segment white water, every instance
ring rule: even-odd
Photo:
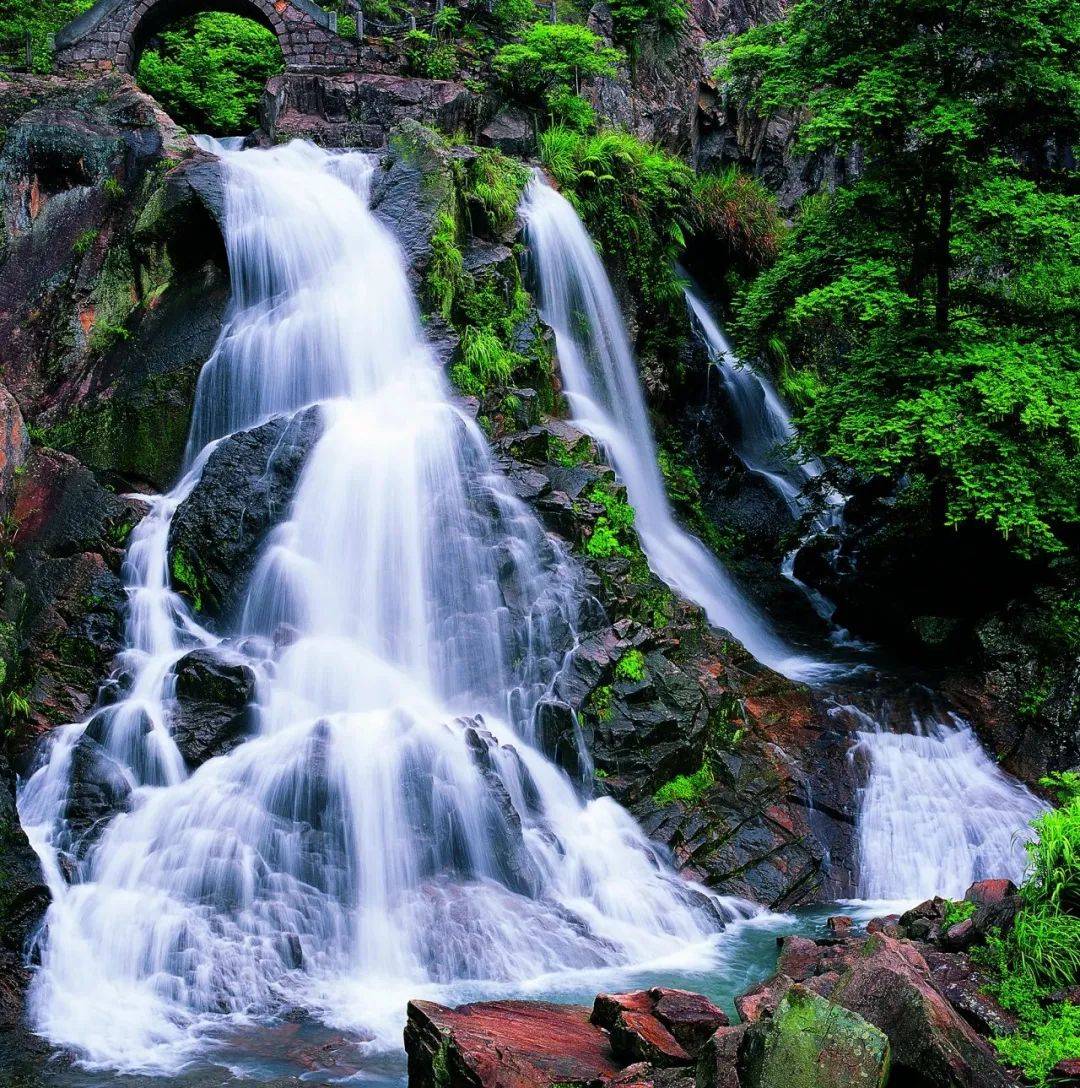
[[[703,608],[713,624],[728,631],[759,660],[791,678],[808,679],[827,675],[831,667],[796,654],[741,592],[713,554],[701,542],[677,523],[667,498],[649,418],[625,324],[607,276],[589,235],[570,203],[537,175],[527,188],[522,208],[537,279],[541,314],[554,331],[564,387],[576,423],[604,446],[625,486],[635,511],[635,526],[652,569],[664,581]]]
[[[753,913],[751,905],[722,899],[675,877],[627,813],[608,799],[582,799],[566,776],[532,746],[532,714],[574,642],[576,579],[560,551],[494,472],[480,430],[456,407],[422,334],[400,251],[365,205],[370,161],[297,143],[263,152],[210,145],[227,162],[226,238],[234,292],[233,314],[199,382],[186,475],[134,532],[124,572],[130,600],[124,698],[90,720],[59,731],[44,764],[20,791],[20,815],[48,869],[53,898],[30,1002],[36,1029],[92,1066],[156,1073],[175,1071],[244,1022],[298,1004],[369,1037],[373,1048],[398,1048],[406,997],[534,986],[592,971],[598,983],[637,964],[702,969],[718,961],[724,921]],[[319,403],[323,430],[306,464],[290,512],[265,545],[239,623],[222,638],[203,629],[168,585],[168,532],[175,511],[197,484],[217,444],[234,430]],[[169,733],[176,660],[195,646],[249,662],[258,672],[255,736],[190,773]],[[82,858],[65,816],[73,757],[94,736],[135,789],[130,811],[116,816]],[[476,731],[461,715],[484,715]]]
[[[541,312],[555,332],[560,368],[576,421],[606,447],[633,503],[642,547],[657,575],[703,606],[712,622],[732,632],[761,662],[794,679],[824,679],[831,667],[795,655],[741,595],[711,553],[676,524],[665,494],[635,360],[611,285],[590,238],[572,205],[536,174],[521,205],[540,291]],[[934,894],[962,895],[974,878],[1005,876],[1020,881],[1025,869],[1024,841],[1028,822],[1043,806],[1031,793],[1003,773],[986,755],[969,726],[951,715],[911,715],[910,732],[896,733],[865,712],[845,704],[831,713],[855,717],[857,745],[868,765],[868,781],[862,793],[859,819],[860,895],[872,900],[913,902]],[[790,420],[777,395],[762,377],[736,361],[725,338],[701,301],[688,291],[687,300],[713,352],[742,428],[734,447],[749,468],[770,481],[798,518],[805,510],[804,485],[822,472],[818,462],[786,463],[777,452],[794,437]],[[843,498],[833,491],[811,531],[825,531],[842,510]],[[832,607],[822,600],[826,619]]]
[[[861,863],[859,894],[868,899],[920,900],[936,895],[959,899],[974,881],[1005,876],[1019,882],[1027,866],[1024,845],[1031,837],[1027,824],[1047,807],[1021,784],[1003,774],[982,747],[970,726],[952,712],[934,709],[911,713],[910,732],[890,732],[882,727],[883,712],[872,716],[852,705],[840,705],[830,711],[835,717],[852,719],[860,729],[852,755],[869,761],[870,774],[861,799],[858,828]]]

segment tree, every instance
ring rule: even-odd
[[[797,150],[810,154],[848,153],[858,165],[857,176],[837,191],[805,199],[775,266],[756,281],[743,298],[736,326],[745,347],[781,361],[805,398],[800,421],[806,440],[863,472],[905,476],[913,493],[924,493],[923,514],[946,525],[973,519],[992,523],[1024,553],[1064,551],[1067,535],[1080,519],[1080,354],[1080,201],[1070,148],[1080,132],[1080,2],[1076,0],[799,0],[783,21],[749,31],[724,50],[721,74],[761,113],[796,112]]]
[[[547,111],[553,119],[578,129],[588,128],[595,120],[592,110],[580,96],[581,79],[615,75],[615,67],[622,56],[617,50],[604,46],[602,39],[584,26],[564,23],[557,24],[537,23],[528,29],[520,41],[503,46],[493,58],[493,67],[510,92],[527,105]]]

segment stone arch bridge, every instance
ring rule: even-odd
[[[296,70],[339,70],[355,67],[358,59],[356,44],[345,40],[336,33],[336,18],[310,0],[99,0],[93,7],[63,28],[56,36],[56,60],[60,66],[134,73],[143,49],[152,36],[171,22],[202,11],[224,11],[246,16],[270,29],[276,36],[281,47],[286,68]]]

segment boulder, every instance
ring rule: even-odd
[[[837,982],[830,999],[881,1029],[890,1039],[895,1075],[932,1088],[1004,1088],[1009,1082],[990,1049],[933,984],[927,962],[914,946],[879,933],[867,938],[860,955]]]
[[[798,985],[792,985],[772,1016],[748,1027],[739,1055],[740,1077],[742,1088],[851,1088],[855,1085],[884,1088],[888,1080],[890,1064],[890,1044],[885,1034],[859,1015],[835,1004]]]
[[[621,1069],[613,1057],[607,1034],[590,1022],[589,1008],[528,1001],[499,1001],[471,1004],[452,1009],[427,1001],[409,1001],[405,1038],[410,1088],[549,1088],[553,1085],[589,1085],[615,1077]]]
[[[171,523],[169,540],[170,564],[174,589],[186,594],[196,610],[220,618],[238,608],[263,542],[270,530],[285,517],[304,463],[322,428],[318,408],[310,408],[294,417],[277,417],[248,431],[235,433],[220,443],[207,460],[199,482],[180,505]]]
[[[741,1088],[738,1064],[739,1053],[747,1030],[746,1023],[720,1028],[706,1041],[698,1055],[695,1072],[695,1088]]]
[[[482,146],[493,147],[505,154],[521,158],[530,156],[535,148],[535,137],[532,119],[526,111],[512,106],[503,106],[489,122],[480,130],[479,141]]]
[[[648,990],[620,994],[599,994],[595,1000],[590,1021],[609,1032],[612,1052],[620,1060],[627,1063],[645,1062],[658,1066],[690,1065],[692,1058],[668,1028],[655,1014],[655,1002]]]
[[[71,759],[69,792],[64,812],[67,832],[76,856],[83,856],[112,819],[128,808],[133,782],[125,770],[87,731],[76,744]]]
[[[176,705],[171,717],[171,735],[189,768],[193,769],[209,759],[232,751],[250,734],[253,724],[252,703],[254,699],[256,682],[254,670],[240,660],[231,660],[217,651],[205,649],[191,652],[181,659],[175,669],[175,693]]]

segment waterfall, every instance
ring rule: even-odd
[[[626,488],[635,512],[635,526],[650,566],[661,579],[703,608],[713,624],[728,631],[759,660],[791,678],[809,679],[829,674],[831,666],[800,656],[780,638],[763,615],[752,605],[709,550],[677,523],[667,497],[649,418],[625,324],[607,276],[590,237],[570,203],[537,175],[528,185],[522,208],[537,281],[541,314],[554,331],[564,387],[575,421],[603,445]]]
[[[401,252],[367,207],[372,160],[295,143],[265,151],[210,144],[226,164],[225,234],[234,296],[229,320],[199,381],[185,473],[133,532],[124,570],[129,606],[120,700],[56,734],[44,762],[19,792],[20,816],[45,864],[53,894],[30,1000],[34,1025],[50,1042],[72,1048],[87,1066],[153,1073],[173,1072],[253,1019],[302,1006],[331,1024],[363,1032],[373,1048],[399,1048],[405,998],[526,982],[664,961],[699,970],[717,962],[724,923],[754,910],[677,878],[626,812],[608,798],[586,798],[534,745],[533,712],[574,645],[580,587],[572,564],[493,468],[481,431],[457,408],[423,335]],[[168,535],[174,513],[198,485],[209,457],[234,432],[317,405],[322,425],[286,517],[264,545],[238,623],[211,634],[168,584]],[[257,674],[254,732],[244,743],[189,772],[170,734],[177,661],[192,649],[247,663]],[[74,766],[85,744],[100,744],[130,790],[130,803],[82,854],[65,817]],[[759,649],[775,643],[757,618],[741,627]],[[688,541],[680,562],[695,562],[705,551]]]
[[[833,717],[851,719],[858,728],[853,756],[868,761],[870,774],[861,796],[858,824],[861,863],[859,893],[865,899],[911,901],[939,895],[960,899],[973,881],[1004,876],[1020,882],[1026,867],[1025,843],[1031,837],[1027,825],[1047,807],[1026,788],[1003,773],[985,752],[968,723],[954,713],[936,706],[909,711],[910,731],[892,732],[883,726],[889,715],[887,706],[872,714],[848,703],[831,709]]]
[[[711,622],[728,630],[759,660],[790,678],[822,682],[833,672],[827,664],[796,656],[748,603],[705,547],[677,525],[667,500],[634,356],[610,282],[588,233],[571,204],[536,173],[521,204],[544,317],[554,331],[563,381],[575,420],[606,448],[634,506],[642,546],[657,576],[705,608]],[[913,710],[907,731],[893,732],[883,709],[875,715],[844,703],[829,711],[839,718],[848,717],[868,775],[859,806],[860,894],[868,899],[916,901],[934,894],[962,895],[973,878],[1005,875],[1019,881],[1025,870],[1024,840],[1027,824],[1043,807],[1027,789],[1010,779],[986,755],[968,724],[945,712]],[[805,511],[802,487],[822,470],[818,463],[786,464],[776,452],[794,436],[790,421],[774,391],[761,376],[739,365],[705,306],[690,292],[687,300],[705,335],[729,392],[741,429],[733,447],[749,468],[767,478],[798,517]],[[825,531],[842,508],[842,498],[834,493],[813,531]]]
[[[733,449],[746,468],[764,479],[780,496],[797,522],[808,512],[810,505],[806,492],[807,485],[821,478],[824,468],[817,458],[795,460],[788,451],[796,436],[789,413],[771,382],[757,370],[736,356],[727,339],[704,302],[694,291],[687,287],[684,292],[687,304],[707,348],[712,366],[719,372],[737,425],[735,435],[729,436]],[[781,564],[781,574],[802,592],[821,619],[831,626],[836,607],[820,592],[797,577],[794,570],[797,553],[811,537],[829,532],[840,524],[846,499],[832,487],[823,485],[821,508],[816,511],[799,544],[786,554]],[[867,645],[852,638],[848,631],[834,627],[830,633],[831,642],[849,649],[866,650]]]

